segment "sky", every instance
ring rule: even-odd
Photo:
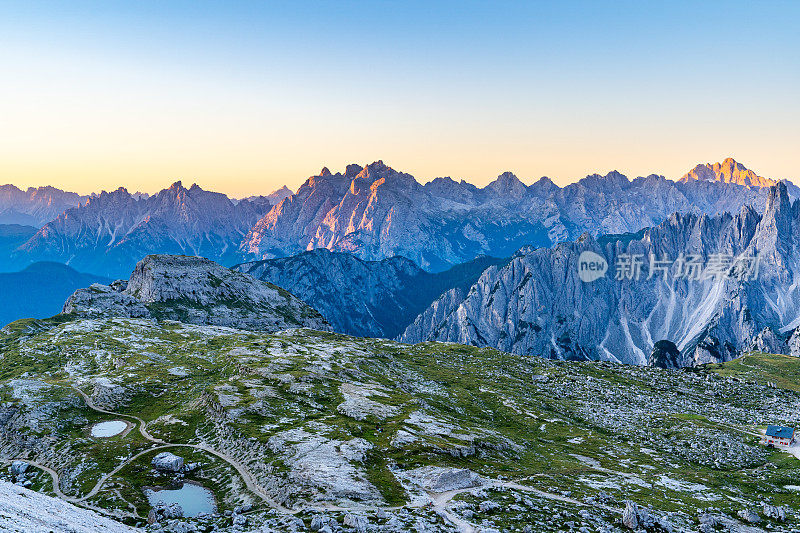
[[[632,177],[657,172],[675,180],[698,163],[720,161],[730,155],[763,176],[799,181],[800,87],[800,2],[493,2],[392,2],[80,1],[0,1],[0,182],[26,186],[52,185],[82,193],[119,187],[153,193],[178,179],[235,196],[268,193],[284,184],[295,188],[325,165],[335,172],[351,162],[365,164],[379,159],[424,181],[443,175],[484,185],[508,169],[529,184],[545,174],[561,186],[596,172],[620,171]]]

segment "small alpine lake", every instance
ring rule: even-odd
[[[90,433],[92,437],[101,438],[109,438],[118,435],[126,430],[128,426],[127,422],[119,420],[115,420],[113,421],[107,421],[94,424],[91,428]]]
[[[143,489],[144,493],[152,507],[154,507],[161,503],[168,505],[176,503],[183,509],[183,516],[188,517],[193,517],[203,514],[211,514],[215,512],[216,508],[216,503],[213,493],[208,489],[199,484],[192,482],[184,482],[170,488],[158,487],[147,487]]]

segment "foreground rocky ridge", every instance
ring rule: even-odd
[[[718,367],[683,372],[605,363],[567,363],[464,346],[430,343],[415,346],[301,330],[270,334],[216,327],[125,318],[79,318],[62,315],[49,320],[16,322],[0,332],[0,460],[30,464],[26,479],[32,488],[98,509],[128,523],[143,525],[150,509],[142,489],[190,480],[214,490],[218,509],[213,515],[183,519],[156,513],[157,527],[275,531],[479,531],[505,530],[556,531],[568,528],[623,532],[634,519],[649,531],[695,530],[703,524],[739,524],[754,517],[769,531],[797,527],[797,500],[792,488],[800,468],[795,457],[759,446],[758,427],[788,423],[800,404],[795,377],[800,375],[798,358],[757,355]],[[131,429],[112,438],[93,438],[88,428],[105,420],[128,420]],[[179,472],[153,468],[153,458],[167,451],[198,467]]]
[[[403,341],[441,340],[493,347],[513,352],[562,359],[612,360],[645,365],[657,341],[670,341],[680,350],[679,367],[730,360],[752,349],[799,354],[796,333],[800,320],[800,269],[800,202],[791,203],[783,183],[771,188],[763,214],[745,206],[736,216],[672,215],[666,222],[636,234],[595,238],[587,234],[577,241],[546,249],[523,248],[506,266],[489,268],[467,292],[451,291],[435,302],[399,338]],[[676,277],[677,264],[671,264],[667,273],[650,271],[650,257],[675,259],[697,255],[706,266],[714,254],[726,254],[732,261],[714,276],[691,279]],[[610,267],[606,276],[589,283],[580,280],[578,270],[580,254],[588,250],[602,256]],[[636,256],[641,262],[638,279],[614,279],[617,262]],[[736,257],[759,257],[756,279],[737,279],[742,272],[732,266]]]
[[[187,323],[235,327],[241,329],[275,331],[292,327],[306,327],[326,331],[330,326],[314,309],[283,289],[221,266],[205,258],[185,256],[149,255],[137,264],[128,281],[118,280],[108,285],[95,284],[87,288],[78,290],[65,302],[62,312],[69,315],[141,318],[181,321]]]
[[[0,514],[0,530],[9,533],[51,533],[56,532],[87,533],[133,533],[138,530],[102,516],[93,511],[80,508],[56,498],[52,498],[7,482],[0,480],[0,500],[2,507]]]

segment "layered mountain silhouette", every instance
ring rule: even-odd
[[[23,318],[43,318],[59,313],[65,299],[74,291],[94,283],[107,283],[112,280],[97,275],[81,273],[63,264],[46,262],[32,264],[20,272],[0,273],[0,293],[2,300],[0,307],[0,328],[10,322]]]

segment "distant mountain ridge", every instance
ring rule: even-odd
[[[30,265],[22,271],[16,272],[0,273],[0,293],[2,300],[0,307],[0,327],[10,322],[24,318],[44,318],[52,316],[60,311],[64,301],[73,291],[94,283],[110,283],[110,279],[97,275],[78,272],[68,266],[58,263],[43,262]]]
[[[242,256],[263,259],[293,255],[309,249],[319,248],[352,253],[363,260],[378,260],[398,255],[409,258],[427,270],[439,271],[481,255],[508,256],[523,245],[546,247],[573,239],[588,231],[594,235],[631,232],[658,224],[674,212],[704,214],[735,213],[747,204],[761,210],[766,202],[767,188],[754,185],[758,180],[748,177],[750,185],[718,179],[687,179],[677,182],[655,175],[630,180],[615,170],[603,176],[596,173],[561,189],[546,177],[527,187],[513,173],[505,172],[484,188],[446,178],[437,178],[423,185],[410,176],[378,161],[364,167],[353,164],[336,174],[326,168],[306,181],[295,194],[272,208],[247,234],[241,246]],[[723,175],[732,164],[734,176],[750,176],[743,166],[730,159],[720,166]]]
[[[19,266],[27,262],[19,259],[15,261],[11,258],[14,250],[31,238],[38,231],[36,227],[17,224],[0,224],[0,272],[5,272],[17,270]]]
[[[245,200],[235,203],[223,194],[206,191],[195,185],[185,188],[179,180],[169,188],[151,196],[138,198],[122,188],[90,198],[84,205],[68,210],[43,227],[15,252],[17,256],[33,261],[47,260],[67,263],[74,267],[116,277],[128,272],[139,258],[152,252],[196,255],[231,264],[237,261],[237,244],[257,220],[265,213],[269,206]]]
[[[37,261],[59,261],[79,269],[115,277],[126,274],[138,258],[151,253],[203,255],[228,266],[247,261],[287,257],[318,248],[350,253],[365,261],[377,261],[402,255],[428,271],[442,271],[480,256],[507,257],[523,246],[546,247],[576,239],[586,231],[596,236],[632,232],[657,225],[674,212],[702,214],[737,213],[744,205],[764,209],[768,181],[732,159],[727,159],[719,164],[698,166],[677,183],[657,174],[630,180],[618,172],[594,174],[561,188],[546,177],[526,186],[512,172],[505,172],[484,188],[446,177],[421,184],[412,176],[378,161],[364,167],[353,163],[335,174],[326,168],[308,180],[294,193],[285,187],[269,195],[233,200],[222,194],[206,191],[195,185],[187,189],[180,182],[153,195],[131,194],[124,188],[91,196],[85,203],[61,213],[15,251],[12,265],[21,266]],[[800,197],[800,189],[785,181],[791,197]]]
[[[348,253],[332,252],[325,249],[317,249],[289,257],[241,264],[233,268],[272,283],[289,291],[319,311],[337,332],[358,336],[393,338],[399,334],[432,302],[448,290],[455,288],[465,289],[472,285],[487,267],[506,263],[507,259],[481,257],[439,273],[426,272],[413,262],[400,256],[378,261],[364,261]]]
[[[15,224],[39,227],[54,219],[67,209],[79,206],[90,197],[48,186],[40,187],[31,187],[23,191],[12,184],[0,185],[0,224]]]
[[[699,164],[680,179],[679,182],[689,182],[694,180],[701,181],[732,183],[744,186],[763,187],[768,187],[776,185],[777,181],[759,176],[757,174],[732,158],[726,158],[723,162],[711,164]]]

